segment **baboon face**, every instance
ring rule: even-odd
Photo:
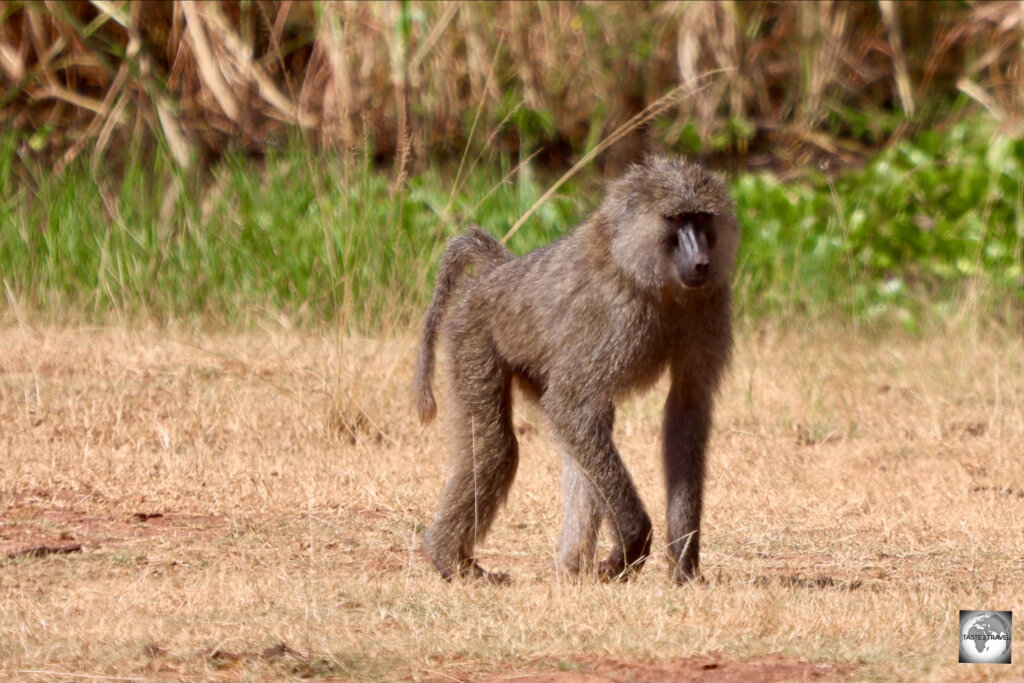
[[[686,288],[699,288],[706,285],[710,276],[712,263],[711,254],[716,242],[716,235],[713,214],[701,212],[679,214],[665,217],[669,225],[670,234],[667,240],[667,247],[670,259],[677,270],[678,278]]]
[[[641,287],[658,295],[678,295],[713,285],[726,284],[733,263],[737,241],[737,229],[730,198],[722,181],[699,166],[677,160],[653,159],[642,165],[634,167],[619,181],[611,186],[604,210],[614,226],[611,248],[615,263]]]

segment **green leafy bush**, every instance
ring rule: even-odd
[[[740,218],[745,230],[740,279],[747,304],[755,311],[840,311],[849,315],[871,318],[892,314],[911,328],[929,305],[949,306],[970,282],[983,284],[997,297],[1018,305],[1024,300],[1024,141],[994,132],[992,125],[975,119],[957,125],[946,133],[930,132],[912,141],[904,141],[874,157],[864,168],[842,172],[831,185],[821,173],[810,174],[803,181],[784,185],[768,174],[740,176],[734,185]]]

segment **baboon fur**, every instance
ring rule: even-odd
[[[564,518],[557,568],[568,575],[596,570],[604,579],[626,578],[641,567],[651,550],[651,522],[612,440],[615,401],[630,392],[649,387],[667,370],[671,384],[664,409],[662,453],[667,491],[667,546],[674,579],[680,583],[698,576],[702,493],[713,397],[731,350],[730,281],[739,234],[726,185],[698,164],[652,155],[610,184],[602,205],[567,237],[517,258],[479,227],[452,239],[444,255],[433,296],[423,326],[414,390],[421,419],[428,422],[437,412],[431,386],[439,330],[449,359],[452,468],[432,526],[425,535],[424,551],[445,579],[466,576],[504,583],[509,577],[485,571],[474,560],[474,547],[485,537],[511,486],[518,464],[518,448],[511,417],[513,380],[521,382],[546,413],[563,457]],[[595,564],[596,541],[603,521],[614,545],[607,559]]]

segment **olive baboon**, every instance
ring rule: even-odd
[[[571,574],[593,569],[596,539],[603,520],[612,534],[613,551],[596,569],[606,579],[625,577],[641,567],[651,548],[651,522],[612,441],[615,400],[628,392],[650,386],[667,368],[672,382],[664,409],[663,458],[668,493],[667,526],[673,577],[680,583],[697,575],[705,455],[714,393],[731,350],[730,281],[739,232],[724,182],[694,163],[653,156],[610,184],[604,203],[566,238],[517,258],[479,228],[453,239],[446,251],[423,327],[414,388],[421,420],[430,421],[437,411],[431,388],[437,334],[441,326],[450,362],[453,466],[434,521],[425,538],[425,551],[443,577],[471,576],[504,583],[509,577],[484,571],[474,560],[474,545],[485,537],[518,469],[518,449],[511,418],[511,380],[520,381],[545,410],[563,455],[564,519],[558,567]]]

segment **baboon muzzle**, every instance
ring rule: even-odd
[[[674,254],[674,260],[681,280],[686,287],[698,288],[704,286],[709,279],[711,267],[707,237],[703,231],[696,228],[692,222],[688,221],[677,231],[678,245]]]

